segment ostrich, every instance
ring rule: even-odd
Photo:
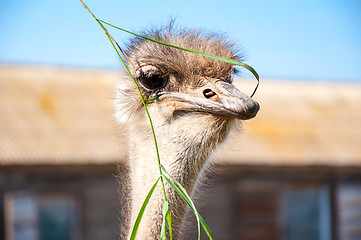
[[[220,61],[172,48],[142,39],[136,38],[131,40],[124,53],[127,57],[127,61],[130,71],[139,85],[143,96],[147,99],[157,96],[157,100],[147,103],[148,110],[152,118],[160,152],[160,157],[162,164],[173,177],[183,185],[187,192],[191,193],[200,178],[200,174],[210,154],[225,138],[232,122],[236,119],[246,120],[255,117],[260,105],[232,85],[232,77],[235,71],[232,65]],[[129,77],[120,81],[116,89],[115,106],[115,117],[118,122],[125,125],[128,132],[129,154],[129,201],[128,226],[126,231],[129,236],[139,210],[148,192],[159,176],[159,172],[151,129],[143,106],[135,85]],[[223,36],[191,29],[176,29],[171,23],[169,26],[148,31],[143,35],[161,41],[215,55],[237,60],[242,58],[235,45],[229,41]],[[162,222],[162,213],[163,193],[159,186],[154,192],[147,207],[138,230],[137,239],[159,239]],[[186,204],[167,183],[166,192],[172,217],[173,239],[179,239],[182,222],[185,212]]]

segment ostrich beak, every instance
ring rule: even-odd
[[[158,95],[160,100],[171,100],[179,102],[179,107],[175,110],[184,111],[189,111],[206,112],[218,115],[242,119],[243,120],[250,119],[255,117],[260,108],[258,103],[240,91],[230,83],[222,80],[218,80],[213,83],[211,82],[199,89],[193,90],[187,93],[173,92],[160,92]]]

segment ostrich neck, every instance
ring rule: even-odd
[[[219,135],[226,135],[224,134],[205,133],[200,129],[195,132],[191,132],[186,126],[175,128],[170,128],[164,125],[159,126],[155,126],[161,162],[171,176],[181,183],[188,193],[191,193],[197,180],[199,174],[204,164],[210,153],[220,141]],[[130,220],[130,232],[143,202],[151,188],[160,175],[159,170],[154,143],[149,127],[138,127],[130,128],[130,136],[129,140],[130,148],[130,185],[131,189],[130,198],[131,203]],[[159,239],[160,235],[162,220],[162,206],[164,201],[164,197],[160,183],[159,183],[150,200],[144,214],[137,233],[137,239]],[[172,216],[172,227],[174,240],[176,239],[180,229],[185,210],[186,205],[183,201],[169,185],[165,183],[166,194]],[[177,132],[173,131],[177,128]]]

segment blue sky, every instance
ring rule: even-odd
[[[97,17],[132,31],[139,32],[150,26],[165,23],[172,17],[176,18],[179,25],[200,28],[212,31],[225,33],[242,45],[247,58],[246,62],[254,67],[263,78],[282,78],[320,80],[361,81],[361,0],[329,0],[269,1],[265,0],[245,1],[240,0],[222,1],[197,1],[193,0],[173,1],[169,0],[153,1],[139,0],[135,1],[87,0],[87,4]],[[46,0],[0,0],[0,63],[40,64],[92,68],[121,68],[118,58],[101,29],[77,0],[50,1]],[[117,30],[111,30],[120,44],[126,41],[130,36]],[[244,76],[251,76],[245,70]]]

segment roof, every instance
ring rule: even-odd
[[[313,165],[328,166],[361,166],[361,84],[319,81],[293,81],[268,80],[262,81],[254,99],[260,103],[261,108],[257,117],[244,123],[245,130],[244,134],[233,134],[228,150],[222,153],[219,158],[228,163],[244,162],[249,164],[307,166]]]
[[[123,147],[118,141],[118,134],[121,134],[121,129],[117,129],[112,117],[112,108],[111,103],[114,83],[120,74],[116,72],[80,70],[66,68],[0,65],[0,165],[25,164],[73,164],[92,163],[96,164],[113,163],[125,158]]]
[[[122,161],[127,158],[126,141],[123,129],[115,124],[112,113],[113,88],[117,80],[122,77],[122,73],[109,70],[95,70],[37,66],[0,65],[0,165],[6,166],[17,165],[112,164]],[[361,166],[361,83],[342,83],[275,80],[261,80],[261,85],[254,98],[262,105],[257,118],[243,122],[244,130],[232,132],[230,137],[213,157],[225,163],[255,165],[300,166],[318,165],[333,166]],[[251,92],[255,81],[236,81],[235,84],[241,89]]]

